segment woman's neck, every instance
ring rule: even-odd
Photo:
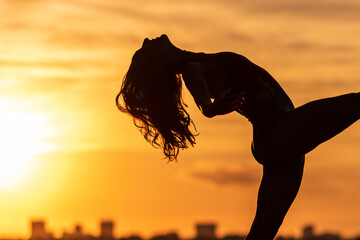
[[[177,62],[178,68],[177,68],[178,73],[182,73],[183,70],[187,64],[191,62],[195,62],[200,60],[206,57],[206,54],[201,52],[197,53],[184,50],[181,50],[181,52],[179,52],[178,59],[178,64]]]

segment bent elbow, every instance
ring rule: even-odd
[[[215,116],[213,115],[212,115],[206,112],[202,112],[205,117],[209,118],[213,118]]]
[[[208,118],[213,118],[215,115],[211,109],[209,105],[208,107],[199,107],[203,115]]]

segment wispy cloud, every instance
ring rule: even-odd
[[[232,169],[220,168],[219,169],[213,170],[197,170],[192,172],[191,175],[194,178],[198,180],[208,181],[209,182],[214,183],[218,185],[233,185],[246,186],[251,185],[258,184],[259,180],[259,178],[258,174],[249,170]]]
[[[257,12],[262,14],[277,15],[291,15],[292,17],[296,17],[316,19],[322,19],[326,20],[335,21],[359,20],[360,3],[357,1],[353,1],[349,0],[345,1],[337,1],[333,0],[329,1],[316,1],[316,2],[308,0],[302,1],[295,1],[277,0],[269,2],[260,0],[256,0],[248,4],[249,8],[251,8],[253,12]]]
[[[68,49],[69,48],[73,48],[81,49],[85,48],[90,49],[98,48],[107,49],[111,48],[115,49],[120,47],[119,46],[130,46],[135,43],[139,43],[142,38],[134,34],[128,33],[114,33],[100,34],[96,31],[78,30],[72,29],[74,30],[63,30],[55,32],[49,35],[47,41],[51,47],[52,46],[59,47]]]
[[[296,50],[301,51],[312,51],[317,50],[329,52],[329,51],[334,52],[349,52],[353,51],[357,49],[357,46],[350,46],[347,44],[338,43],[336,44],[326,44],[314,43],[303,41],[294,41],[294,42],[286,44],[285,47]]]

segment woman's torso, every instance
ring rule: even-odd
[[[269,124],[282,114],[294,108],[293,104],[285,92],[273,77],[267,71],[256,65],[243,56],[229,52],[221,52],[213,54],[204,54],[200,53],[196,58],[203,66],[204,75],[212,98],[216,98],[219,92],[225,89],[231,89],[231,94],[238,94],[243,93],[245,98],[243,106],[238,111],[252,122],[254,126],[258,125],[258,127]]]
[[[269,156],[264,153],[269,152],[267,148],[271,145],[272,134],[271,131],[273,125],[280,116],[294,108],[293,103],[283,89],[271,75],[267,71],[253,63],[243,56],[229,52],[222,52],[213,54],[206,54],[200,53],[195,55],[196,62],[202,63],[204,76],[206,81],[212,98],[216,98],[219,92],[226,89],[231,89],[232,94],[242,93],[245,99],[241,108],[236,111],[248,118],[253,125],[253,135],[252,152],[257,161],[263,164]]]

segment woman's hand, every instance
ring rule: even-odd
[[[235,94],[229,94],[231,93],[231,89],[226,89],[222,91],[221,91],[211,104],[207,106],[202,109],[203,114],[207,117],[213,117],[217,115],[224,115],[230,113],[239,108],[240,108],[244,101],[244,95],[243,93]]]

